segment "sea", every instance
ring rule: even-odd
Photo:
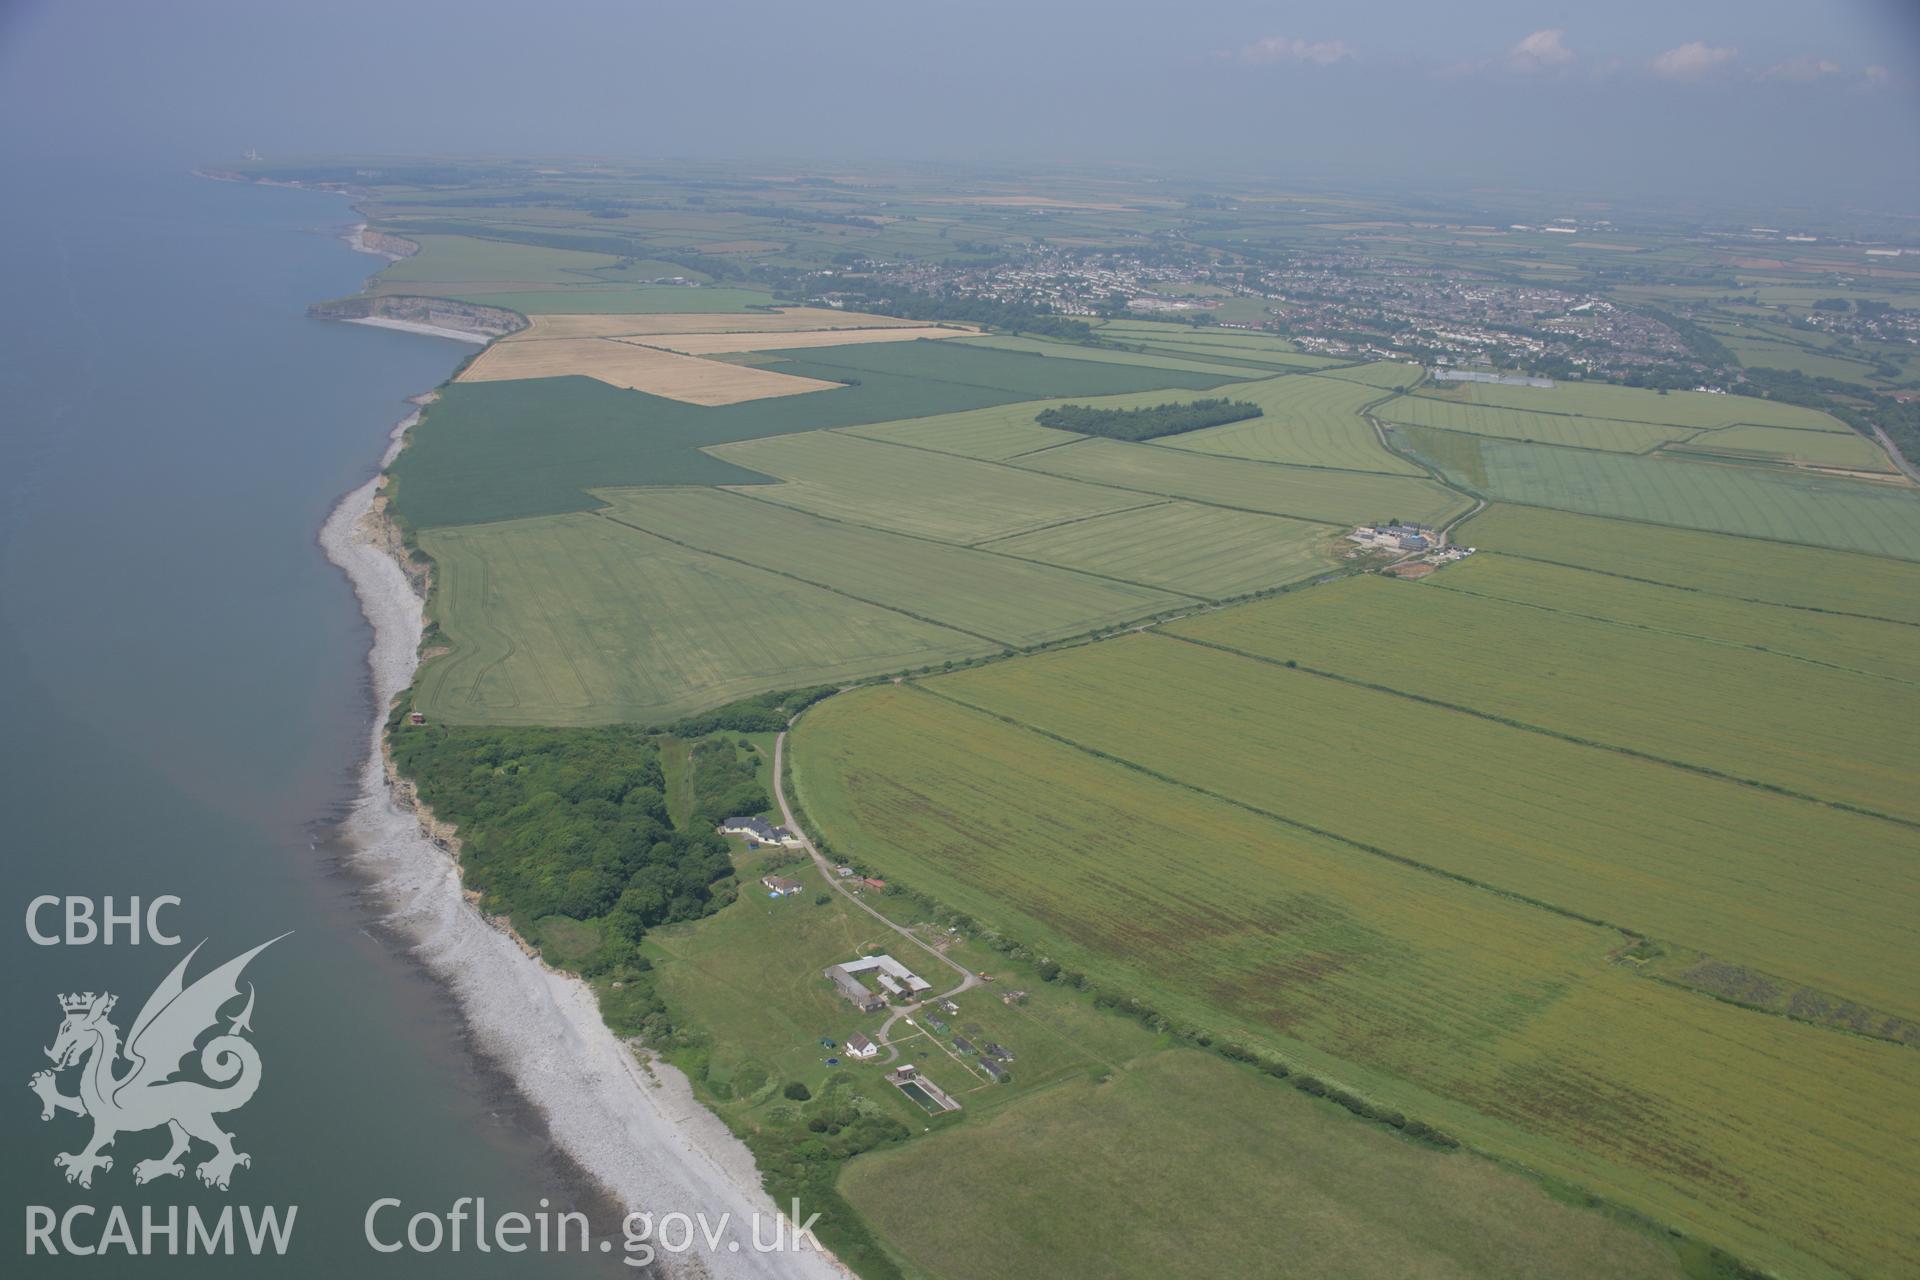
[[[594,1193],[555,1147],[541,1118],[478,1053],[448,992],[419,965],[340,843],[337,826],[353,804],[375,710],[366,666],[370,634],[348,582],[315,541],[329,510],[371,476],[409,397],[438,385],[473,348],[450,340],[307,318],[307,303],[352,293],[380,263],[342,243],[353,212],[337,194],[210,181],[170,167],[126,170],[66,157],[11,169],[0,216],[0,955],[0,1274],[120,1276],[550,1276],[635,1274],[601,1255],[480,1253],[468,1227],[455,1250],[448,1215],[464,1197],[530,1217],[589,1205]],[[217,1030],[238,1022],[259,1057],[257,1093],[242,1108],[214,1117],[246,1156],[222,1191],[195,1176],[211,1148],[195,1144],[181,1175],[136,1183],[136,1166],[166,1154],[166,1127],[120,1133],[84,1188],[55,1159],[85,1149],[92,1121],[59,1108],[46,1120],[31,1081],[46,1069],[70,1005],[117,1001],[106,1016],[124,1035],[177,971],[188,1015],[194,980],[272,939],[235,978]],[[188,1254],[193,1220],[214,1231],[228,1216],[236,1251]],[[294,1222],[281,1253],[270,1234],[253,1257],[245,1228],[271,1211]],[[403,1240],[414,1213],[439,1217],[441,1227],[390,1253],[368,1242],[368,1211],[381,1244]],[[143,1254],[132,1258],[114,1228],[119,1218]],[[56,1080],[70,1095],[85,1064]]]

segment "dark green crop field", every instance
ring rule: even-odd
[[[584,491],[591,486],[761,483],[769,478],[698,452],[707,445],[830,427],[876,423],[1067,395],[1103,395],[1168,388],[1201,389],[1219,385],[1221,378],[1181,371],[1042,357],[931,342],[913,342],[819,352],[770,352],[780,372],[854,385],[802,395],[710,407],[687,404],[578,377],[450,385],[410,434],[408,447],[393,464],[395,512],[413,528],[477,523],[591,509],[600,504]]]

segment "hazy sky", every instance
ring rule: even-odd
[[[1211,0],[952,0],[741,0],[380,0],[165,0],[0,0],[0,133],[8,149],[195,162],[231,158],[252,145],[268,157],[347,151],[985,161],[1014,164],[1111,163],[1419,184],[1493,182],[1630,194],[1863,205],[1920,216],[1920,0],[1466,0],[1328,0],[1315,4]]]

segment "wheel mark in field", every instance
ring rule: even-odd
[[[903,681],[907,688],[983,716],[1180,789],[1388,861],[1533,907],[1583,924],[1610,930],[1637,941],[1648,936],[1645,932],[1595,917],[1410,857],[1167,775],[1130,759],[1107,752],[1017,718],[973,704],[951,694],[936,690],[916,679]]]
[[[740,557],[708,549],[632,523],[602,511],[592,513],[613,524],[685,549],[802,583],[844,598],[901,615],[924,624],[938,627],[990,643],[1004,649],[1016,647],[1012,642],[922,615],[895,605],[857,595],[837,587],[790,572],[755,563]]]
[[[1196,504],[1260,515],[1275,515],[1336,528],[1347,527],[1347,523],[1319,517],[1240,506],[1196,496],[1149,489],[1105,479],[1091,479],[1013,465],[1012,461],[970,457],[969,461],[1089,487],[1144,494],[1159,498],[1189,501]],[[1342,474],[1417,481],[1418,476],[1344,470],[1336,468],[1248,459],[1222,458],[1224,462],[1275,467],[1294,472],[1334,472]],[[888,447],[911,449],[950,458],[964,457],[901,441],[883,440],[872,437],[848,437]],[[1096,438],[1090,437],[1069,443],[1082,444]],[[1174,451],[1202,458],[1189,451]]]
[[[1920,685],[1920,680],[1859,669],[1797,653],[1764,646],[1619,619],[1597,614],[1589,614],[1532,601],[1489,593],[1431,580],[1423,585],[1467,596],[1630,629],[1766,654],[1846,673],[1904,684]]]
[[[1717,598],[1826,615],[1859,619],[1920,629],[1920,622],[1882,616],[1726,593],[1690,585],[1663,581],[1585,565],[1581,565],[1517,551],[1487,547],[1486,553],[1573,570]],[[1844,554],[1867,554],[1871,553],[1849,552]],[[1710,536],[1730,536],[1715,534]]]
[[[1146,633],[1163,639],[1227,653],[1255,662],[1291,670],[1474,717],[1592,749],[1606,751],[1690,772],[1706,777],[1920,830],[1920,821],[1896,816],[1847,802],[1794,790],[1778,784],[1741,777],[1702,765],[1666,757],[1621,745],[1594,740],[1423,695],[1296,663],[1290,667],[1286,662],[1221,643],[1149,628]]]
[[[1180,597],[1196,602],[1207,602],[1210,598],[1186,591],[991,549],[983,543],[956,543],[921,534],[876,526],[838,516],[815,512],[733,489],[719,489],[715,492],[847,527],[951,549],[967,550],[1051,569],[1061,572]],[[1067,524],[1168,504],[1162,500],[1075,517],[1058,523]],[[1024,529],[1011,533],[995,534],[988,542],[1019,537],[1040,529]],[[1122,620],[1153,616],[1157,611],[1129,614]]]

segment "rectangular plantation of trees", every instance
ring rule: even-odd
[[[793,741],[794,778],[805,809],[836,847],[1086,975],[1099,989],[1138,997],[1171,1022],[1249,1044],[1502,1155],[1724,1244],[1760,1267],[1825,1276],[1860,1260],[1889,1273],[1920,1263],[1920,1236],[1909,1216],[1875,1189],[1915,1175],[1920,1091],[1905,1048],[1741,1009],[1639,977],[1607,957],[1628,942],[1624,935],[1354,849],[947,700],[938,677],[922,688],[882,686],[832,698],[805,715]],[[1319,735],[1302,723],[1301,741],[1332,741],[1352,726],[1342,722]],[[1163,724],[1143,715],[1135,733],[1151,737]]]
[[[1264,412],[1260,405],[1247,401],[1222,398],[1210,398],[1185,402],[1172,402],[1127,409],[1103,408],[1078,404],[1065,404],[1040,410],[1035,419],[1041,426],[1087,435],[1131,441],[1142,441],[1189,433],[1258,417]]]

